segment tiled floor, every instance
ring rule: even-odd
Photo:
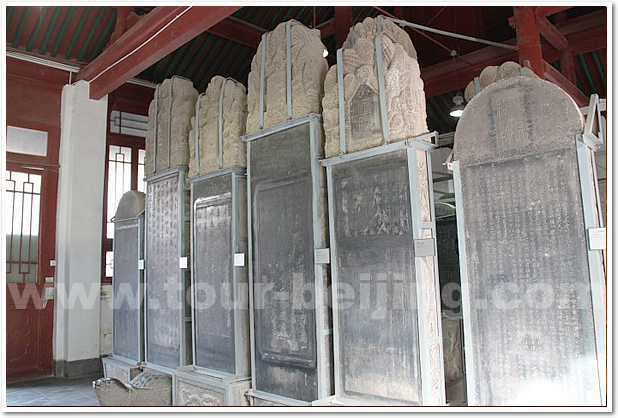
[[[93,406],[100,406],[96,395],[92,387],[92,381],[103,376],[100,375],[75,378],[58,378],[50,377],[13,383],[8,383],[6,389],[6,403],[7,407],[13,406],[28,407],[80,406],[78,407]]]

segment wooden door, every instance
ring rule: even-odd
[[[4,225],[6,244],[6,365],[7,379],[12,380],[42,375],[50,375],[52,371],[52,345],[54,300],[45,300],[45,287],[53,288],[54,266],[52,261],[55,251],[55,225],[57,178],[57,169],[7,162],[4,198]]]

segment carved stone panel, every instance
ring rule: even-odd
[[[176,377],[176,406],[225,406],[225,390],[215,386],[209,386],[201,382],[199,383],[187,379]]]
[[[384,83],[387,121],[381,120],[378,96],[379,86],[375,40],[377,36],[376,21],[372,18],[366,18],[363,22],[356,24],[353,29],[354,39],[349,35],[343,46],[343,72],[345,120],[346,152],[352,152],[382,145],[384,141],[382,126],[387,122],[391,142],[404,140],[427,132],[426,115],[426,104],[422,81],[414,47],[406,32],[388,20],[382,20],[383,27],[380,35],[384,73]],[[323,114],[326,139],[325,152],[327,157],[340,154],[339,101],[337,69],[336,64],[329,69],[324,84]]]
[[[191,118],[195,112],[195,105],[198,93],[190,80],[175,76],[165,80],[159,85],[157,97],[150,103],[148,117],[148,127],[146,138],[145,175],[149,175],[166,169],[170,167],[185,166],[189,163],[189,132],[191,128]],[[156,169],[152,166],[154,161]]]
[[[237,166],[246,167],[246,146],[240,137],[245,134],[247,114],[247,96],[245,86],[235,80],[215,75],[211,80],[204,94],[198,98],[199,103],[195,106],[199,107],[198,121],[199,173],[197,169],[197,155],[195,145],[195,114],[191,119],[191,129],[188,143],[190,152],[189,171],[189,177],[212,172],[219,169]],[[222,158],[222,164],[219,163],[219,116],[220,102],[222,111],[222,141],[223,145]],[[221,88],[225,89],[221,98]]]
[[[246,131],[250,133],[260,130],[260,76],[262,49],[266,48],[265,54],[264,107],[264,128],[278,124],[287,120],[286,79],[286,22],[283,22],[266,35],[266,46],[262,40],[251,63],[251,71],[248,78],[248,94],[247,98],[248,108],[247,127]],[[328,67],[327,61],[323,56],[324,46],[321,41],[319,32],[308,28],[293,19],[290,23],[291,28],[292,96],[292,119],[298,118],[313,113],[320,113],[324,88],[324,80]]]

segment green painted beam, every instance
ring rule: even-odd
[[[8,28],[9,25],[15,10],[15,6],[9,6],[7,7],[6,22],[6,27]]]
[[[115,26],[115,22],[117,14],[117,10],[113,8],[113,12],[116,16],[113,18],[108,19],[103,33],[102,34],[94,49],[92,55],[91,53],[90,61],[94,60],[102,51],[104,47],[109,40],[114,26]]]
[[[52,16],[50,24],[44,36],[44,38],[40,48],[40,53],[45,54],[47,50],[47,47],[51,38],[51,36],[56,27],[58,20],[63,8],[61,7],[54,7],[54,12]]]
[[[183,75],[184,73],[191,64],[190,60],[195,58],[198,56],[194,53],[200,44],[201,41],[202,45],[208,42],[204,39],[208,39],[208,35],[205,38],[203,34],[188,43],[190,45],[190,49],[187,53],[186,58],[180,65],[178,71],[178,75]]]
[[[105,7],[99,7],[99,10],[96,16],[92,26],[90,29],[86,39],[81,48],[77,58],[79,62],[83,60],[95,34],[97,30],[101,20],[105,12]]]
[[[591,75],[585,59],[582,55],[578,55],[577,57],[579,61],[586,78],[592,90],[591,92],[594,93],[598,92],[598,90]]]
[[[33,47],[39,34],[49,7],[42,7],[41,10],[37,24],[34,29],[30,37],[26,46],[26,50],[30,52],[33,50]]]
[[[594,51],[591,53],[594,64],[597,71],[601,80],[604,91],[605,90],[607,89],[605,73],[606,70],[603,68],[600,62],[598,55],[596,51]]]
[[[19,23],[12,45],[13,48],[17,48],[19,46],[24,29],[27,23],[28,18],[31,7],[26,7]]]
[[[70,6],[66,16],[58,33],[56,39],[54,46],[51,53],[51,56],[54,57],[57,55],[67,29],[75,11],[75,7]]]
[[[197,54],[196,53],[196,59],[194,59],[190,66],[185,73],[185,77],[191,79],[196,70],[198,65],[203,65],[208,63],[208,59],[211,54],[208,54],[206,58],[201,62],[197,57],[200,57],[205,50],[209,42],[203,42],[201,47]],[[216,51],[218,45],[223,38],[218,37],[212,47],[211,51]]]
[[[81,37],[84,27],[86,21],[88,17],[92,10],[92,6],[87,6],[78,23],[77,28],[75,32],[72,36],[70,43],[65,54],[65,59],[71,59],[73,51],[78,41]]]
[[[173,53],[168,62],[166,66],[162,69],[161,74],[167,78],[168,73],[170,76],[177,74],[173,71],[178,68],[179,63],[182,62],[183,58],[186,59],[186,53],[190,48],[190,44],[196,41],[194,38],[193,40],[185,44],[180,48]]]

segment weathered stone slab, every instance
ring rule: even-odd
[[[204,94],[199,96],[197,105],[199,109],[198,122],[199,173],[197,169],[197,155],[195,147],[195,115],[191,119],[191,129],[188,143],[190,152],[189,171],[189,177],[212,172],[221,169],[235,166],[246,167],[246,147],[241,138],[245,133],[247,114],[247,100],[246,89],[239,81],[215,75],[211,80]],[[219,113],[221,103],[222,129],[222,138],[223,148],[221,165],[219,161]],[[221,88],[225,89],[221,98]]]
[[[146,359],[147,363],[174,369],[179,366],[191,362],[190,350],[191,346],[191,323],[185,321],[187,306],[186,290],[189,282],[188,270],[180,269],[179,258],[188,253],[188,222],[180,223],[188,218],[188,194],[184,189],[184,171],[175,171],[159,179],[149,180],[147,184],[146,213],[146,326],[147,330]]]
[[[465,274],[469,292],[469,329],[464,330],[469,342],[466,346],[466,359],[472,359],[472,367],[466,366],[467,380],[476,384],[468,389],[468,396],[476,405],[600,405],[602,397],[598,364],[596,342],[580,181],[576,150],[576,135],[582,132],[582,117],[573,100],[558,87],[546,81],[521,76],[504,79],[488,86],[467,106],[457,128],[455,139],[455,159],[459,161],[461,185],[458,210],[462,208],[465,225]]]
[[[246,177],[242,174],[227,173],[195,181],[191,185],[193,193],[193,250],[196,255],[193,259],[194,307],[194,317],[195,349],[193,365],[238,376],[250,376],[250,350],[248,296],[247,239]],[[235,263],[233,254],[241,254],[244,263]],[[217,296],[209,299],[209,292]]]
[[[266,46],[261,42],[251,64],[251,71],[248,78],[248,94],[247,98],[248,108],[247,127],[246,131],[250,133],[260,130],[260,77],[262,49],[266,47],[264,99],[264,128],[269,127],[288,120],[286,94],[286,22],[282,22],[271,32],[266,35]],[[328,69],[327,61],[323,56],[324,46],[321,41],[319,31],[310,29],[293,19],[290,23],[291,28],[292,118],[295,119],[313,113],[321,113],[321,104],[324,88],[324,78]]]
[[[332,195],[331,249],[333,253],[333,273],[338,295],[333,305],[337,312],[334,337],[337,357],[335,402],[351,405],[356,403],[378,405],[439,405],[444,403],[442,397],[443,381],[440,336],[440,312],[432,252],[417,252],[416,239],[426,239],[433,251],[433,232],[429,195],[427,155],[424,151],[404,149],[350,161],[330,160],[329,190]],[[416,163],[408,160],[414,156],[418,159]],[[423,229],[415,229],[424,221]],[[418,192],[411,196],[411,190]]]
[[[114,219],[114,244],[113,299],[114,303],[113,316],[113,354],[138,363],[144,360],[144,320],[142,300],[143,282],[143,271],[139,269],[139,260],[143,259],[144,247],[144,222],[145,194],[137,191],[129,191],[123,195],[119,203]]]
[[[253,389],[259,391],[301,401],[308,402],[318,399],[321,393],[331,395],[332,375],[332,352],[331,339],[324,333],[331,327],[328,300],[328,278],[325,269],[316,269],[313,249],[324,248],[327,238],[324,212],[315,216],[312,209],[314,203],[321,206],[322,196],[314,194],[312,167],[318,155],[312,155],[311,148],[315,150],[319,140],[310,133],[316,120],[265,135],[251,141],[249,154],[252,221],[253,294],[254,336],[254,366]],[[324,180],[322,170],[316,167],[315,179],[321,184]],[[318,288],[324,294],[317,296]],[[318,243],[316,237],[317,232],[320,238]]]
[[[353,30],[353,37],[349,35],[343,46],[343,67],[345,119],[346,152],[352,152],[382,145],[384,141],[378,92],[379,88],[375,41],[377,35],[376,20],[372,18],[366,18],[363,22],[356,24]],[[381,36],[385,92],[390,142],[400,141],[427,132],[426,115],[426,102],[416,52],[407,33],[391,21],[383,18]],[[326,139],[325,154],[329,157],[340,154],[339,104],[337,70],[336,64],[329,69],[324,84],[323,114]]]
[[[170,79],[166,79],[157,88],[158,95],[150,104],[148,114],[149,118],[146,139],[145,174],[149,175],[172,167],[187,166],[189,162],[189,132],[191,128],[191,118],[195,112],[195,105],[198,94],[191,81],[181,77],[175,76]],[[156,137],[156,152],[155,149],[155,135]],[[153,161],[156,155],[156,162]],[[152,166],[156,163],[156,168]]]

